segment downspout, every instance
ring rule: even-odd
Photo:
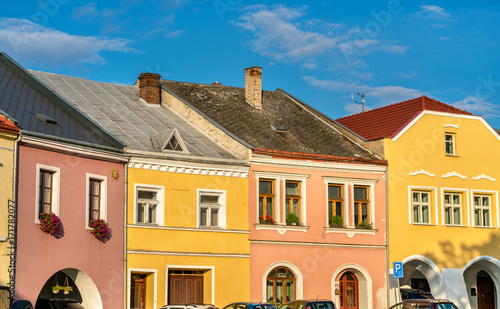
[[[124,203],[125,201],[124,210],[124,265],[124,297],[123,295],[124,301],[124,309],[127,309],[127,296],[129,291],[128,291],[127,287],[128,283],[127,260],[127,238],[128,206],[128,163],[130,160],[130,156],[127,162],[124,167],[125,173],[124,178],[125,176],[124,183],[125,186],[124,191],[125,196]]]
[[[387,302],[387,306],[389,307],[391,303],[390,300],[390,291],[391,281],[390,274],[389,269],[390,271],[389,250],[389,196],[389,184],[388,171],[389,165],[387,165],[385,174],[386,180],[385,197],[386,195],[386,279],[387,289],[386,287],[387,295],[386,294]]]
[[[17,243],[18,215],[17,198],[18,176],[17,178],[18,170],[18,154],[19,142],[21,139],[21,131],[14,141],[13,168],[13,184],[12,199],[15,209],[14,216],[15,214],[14,227],[14,233],[11,245],[10,259],[11,261],[10,266],[13,266],[13,273],[9,274],[10,280],[9,286],[11,290],[11,294],[10,296],[12,301],[15,300],[15,292],[16,272],[16,268],[15,266],[17,258]],[[14,261],[14,265],[12,265],[12,261]]]

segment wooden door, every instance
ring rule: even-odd
[[[203,289],[203,276],[199,275],[175,275],[171,274],[169,280],[169,293],[168,304],[204,304]]]
[[[477,280],[477,289],[478,309],[495,309],[495,305],[494,301],[495,297],[495,290],[494,283],[490,276],[486,272],[482,271],[478,273]]]
[[[132,278],[131,289],[131,308],[136,309],[145,309],[146,307],[146,280],[145,276],[135,276],[135,274]]]
[[[358,281],[356,277],[353,273],[348,271],[343,274],[340,280],[340,309],[359,309]]]

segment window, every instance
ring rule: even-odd
[[[60,181],[60,168],[40,164],[36,164],[36,189],[38,193],[35,199],[35,210],[34,208],[35,223],[40,223],[39,219],[41,212],[52,213],[59,215]]]
[[[199,208],[199,227],[214,227],[225,228],[225,191],[210,191],[198,190]]]
[[[429,224],[430,222],[429,218],[430,206],[430,193],[422,191],[413,191],[412,194],[413,221],[413,223],[418,223]]]
[[[490,196],[488,195],[474,195],[474,208],[475,226],[489,227],[491,224],[490,218],[491,212]]]
[[[369,199],[368,194],[369,188],[362,186],[354,186],[354,221],[355,225],[357,225],[364,221],[364,222],[371,225],[370,219],[369,212],[370,214],[369,205]]]
[[[39,177],[39,197],[38,218],[42,212],[49,213],[53,212],[53,177],[54,173],[52,171],[40,170]]]
[[[445,224],[450,225],[461,225],[461,194],[457,193],[445,193],[444,195],[445,203],[444,201],[445,211]]]
[[[267,277],[266,284],[266,296],[267,302],[274,303],[283,303],[295,300],[295,293],[296,279],[294,275],[288,268],[284,267],[277,267],[271,271]]]
[[[300,182],[296,181],[286,181],[285,193],[286,195],[286,212],[287,216],[290,213],[294,213],[298,216],[300,221],[301,214],[300,216],[301,212],[300,206],[301,206],[300,186]]]
[[[446,155],[455,155],[455,134],[451,133],[445,133],[445,145]]]
[[[101,180],[91,179],[89,181],[89,220],[92,219],[101,219],[100,213],[101,207]]]
[[[134,217],[136,223],[140,224],[157,225],[163,225],[164,221],[163,209],[164,191],[164,187],[160,186],[147,185],[143,185],[135,184],[135,205],[136,205]]]
[[[264,179],[259,179],[259,217],[265,218],[267,216],[274,218],[274,206],[275,202],[274,185],[274,180]]]
[[[329,214],[329,218],[333,216],[339,216],[343,218],[341,219],[344,219],[343,210],[343,201],[342,194],[343,186],[341,185],[337,185],[329,184],[328,187],[328,200]]]

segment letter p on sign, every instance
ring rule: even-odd
[[[394,277],[397,278],[402,278],[404,277],[403,270],[403,266],[402,262],[393,262]]]

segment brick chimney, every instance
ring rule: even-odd
[[[139,80],[140,98],[141,98],[148,103],[153,104],[161,104],[161,100],[160,93],[161,93],[160,86],[160,75],[153,73],[143,73],[139,76]]]
[[[254,108],[258,109],[262,109],[262,67],[255,66],[245,69],[245,98],[247,102],[251,104]]]

